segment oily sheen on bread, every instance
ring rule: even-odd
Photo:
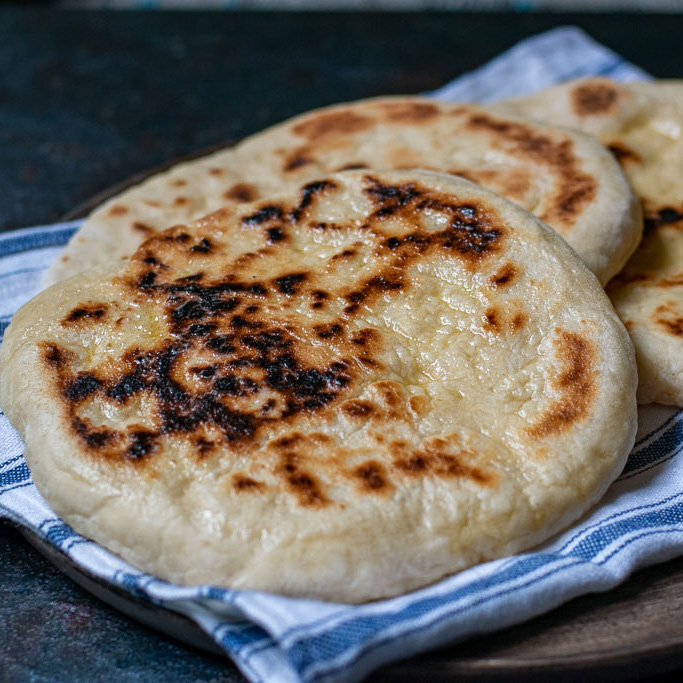
[[[16,314],[5,336],[0,357],[0,403],[25,440],[25,454],[40,492],[70,525],[146,571],[181,584],[210,583],[335,601],[358,602],[390,596],[423,586],[470,565],[534,546],[579,516],[597,500],[620,471],[633,442],[636,420],[635,369],[630,341],[596,278],[556,233],[523,209],[465,180],[427,172],[350,172],[325,177],[268,200],[225,209],[189,225],[159,233],[141,246],[130,263],[111,263],[43,291]]]
[[[645,232],[641,245],[623,270],[608,286],[608,294],[630,333],[635,345],[639,371],[638,399],[642,403],[657,402],[683,406],[683,183],[683,81],[630,83],[618,84],[606,79],[591,79],[571,82],[506,104],[506,108],[557,124],[576,127],[596,135],[613,151],[642,201],[645,215]]]
[[[312,111],[253,136],[235,147],[174,168],[108,201],[90,216],[46,275],[47,285],[99,263],[132,254],[139,244],[158,230],[195,219],[224,206],[258,199],[335,171],[353,168],[370,169],[427,169],[460,175],[499,193],[534,213],[558,232],[575,249],[603,284],[619,271],[637,245],[643,230],[640,207],[614,158],[593,138],[472,106],[402,97],[369,100]]]

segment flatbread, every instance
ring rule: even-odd
[[[643,234],[640,207],[614,159],[596,141],[579,133],[563,131],[515,117],[495,115],[485,109],[418,98],[379,98],[310,112],[247,139],[236,147],[176,167],[121,194],[94,211],[47,274],[46,284],[51,284],[97,264],[132,254],[139,244],[156,231],[193,220],[223,206],[257,199],[337,171],[351,168],[396,169],[420,168],[457,174],[493,190],[526,208],[554,228],[579,254],[603,284],[621,269]]]
[[[645,215],[645,234],[641,245],[624,269],[608,286],[608,294],[629,331],[635,344],[639,370],[638,400],[642,403],[656,402],[683,406],[683,182],[683,81],[616,84],[606,79],[591,79],[571,82],[510,103],[506,107],[556,124],[576,127],[596,135],[613,151],[642,201]]]
[[[631,341],[595,278],[556,233],[519,207],[465,180],[424,172],[354,172],[330,176],[270,200],[224,209],[193,224],[169,229],[143,244],[129,264],[108,264],[47,289],[15,314],[0,352],[0,403],[26,443],[25,455],[39,489],[63,520],[142,569],[180,584],[207,583],[336,601],[361,602],[416,589],[473,564],[534,546],[579,516],[596,501],[619,472],[633,442],[636,424],[635,371]]]

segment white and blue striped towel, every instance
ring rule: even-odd
[[[86,569],[137,596],[189,616],[227,652],[251,681],[356,681],[384,663],[475,634],[500,629],[542,613],[580,594],[610,589],[639,568],[683,553],[683,412],[655,405],[641,408],[638,440],[624,471],[597,508],[569,530],[532,552],[480,565],[415,593],[358,607],[289,599],[269,594],[225,590],[213,587],[181,588],[143,574],[95,544],[79,536],[53,514],[34,487],[22,455],[23,445],[4,417],[0,415],[0,514],[34,530]],[[463,76],[431,95],[444,99],[485,101],[523,93],[574,77],[601,74],[621,80],[647,78],[646,74],[596,43],[575,28],[563,28],[529,39],[475,72]],[[0,330],[4,331],[13,312],[37,290],[42,272],[78,226],[74,223],[28,229],[0,236]]]

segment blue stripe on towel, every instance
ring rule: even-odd
[[[64,224],[52,228],[47,226],[41,229],[34,228],[16,231],[0,235],[0,257],[31,250],[65,245],[80,225],[80,221]]]

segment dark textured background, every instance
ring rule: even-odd
[[[585,15],[568,17],[553,15],[371,14],[292,14],[59,12],[42,9],[0,9],[0,230],[53,221],[77,203],[132,174],[188,152],[248,134],[306,109],[325,104],[385,93],[410,93],[435,88],[466,70],[474,68],[526,36],[565,23],[577,23],[598,39],[659,77],[683,76],[683,51],[680,47],[681,17]]]
[[[312,107],[379,94],[427,91],[481,64],[526,36],[563,24],[579,25],[600,41],[659,77],[683,77],[682,18],[678,16],[390,14],[294,14],[58,12],[43,8],[25,9],[0,5],[0,230],[52,222],[86,198],[144,169],[221,142],[238,138]],[[0,681],[92,681],[241,680],[232,666],[164,638],[126,619],[79,589],[30,548],[12,528],[0,524]],[[383,679],[411,678],[429,681],[434,671],[448,681],[448,666],[436,665],[457,656],[484,656],[497,646],[514,646],[516,634],[485,638],[388,670]],[[609,596],[582,598],[565,607],[562,615],[589,615],[595,605],[626,601],[643,588],[667,581],[667,565],[650,570]],[[670,659],[619,671],[621,677],[638,677],[676,665]],[[533,621],[529,629],[552,628],[554,616]]]

